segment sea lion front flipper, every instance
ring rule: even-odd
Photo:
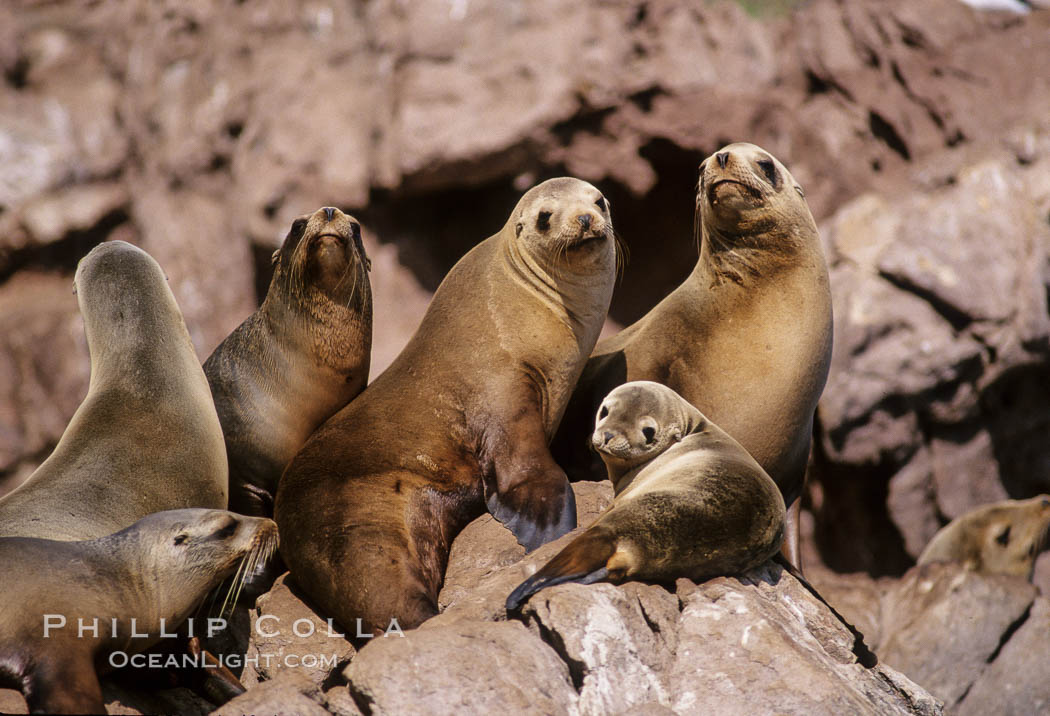
[[[563,471],[555,466],[556,470],[529,470],[519,476],[515,482],[504,489],[492,489],[486,484],[486,504],[490,514],[512,532],[519,543],[529,552],[569,532],[576,527],[576,513],[575,496]],[[497,477],[497,483],[502,481]]]
[[[23,691],[30,713],[106,713],[101,687],[90,654],[76,651],[68,654],[49,653],[40,658],[36,666],[24,679]]]
[[[530,551],[567,533],[576,527],[575,497],[564,472],[553,459],[546,444],[546,439],[536,420],[536,427],[530,430],[526,426],[530,421],[522,420],[502,439],[494,461],[494,480],[484,480],[486,505],[490,513],[513,533],[520,544]]]
[[[608,576],[607,562],[616,550],[615,538],[603,530],[589,529],[576,538],[544,566],[515,589],[508,597],[506,604],[507,611],[512,611],[518,608],[528,597],[546,587],[568,582],[588,584],[604,579]]]

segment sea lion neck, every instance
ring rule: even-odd
[[[498,259],[508,277],[521,288],[534,296],[561,321],[566,324],[577,338],[589,341],[595,325],[600,326],[611,300],[613,281],[601,275],[607,270],[610,276],[615,272],[615,256],[608,266],[593,272],[578,272],[559,269],[558,256],[538,255],[514,236],[514,229],[512,225],[499,234]],[[602,319],[594,320],[598,314],[602,315]]]

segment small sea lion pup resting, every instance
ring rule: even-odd
[[[83,540],[109,535],[156,511],[193,507],[226,508],[228,476],[225,447],[210,390],[179,310],[160,265],[144,251],[120,240],[95,246],[78,264],[73,285],[83,318],[91,363],[89,389],[52,453],[25,483],[0,500],[0,535],[65,540]]]
[[[1050,531],[1050,495],[1041,495],[1025,500],[1008,500],[979,507],[953,520],[938,531],[919,557],[918,564],[937,562],[961,562],[970,570],[988,574],[1011,574],[1031,579],[1038,554],[1047,547],[1047,538]]]
[[[714,576],[738,574],[764,563],[779,551],[783,537],[785,506],[777,486],[743,447],[670,388],[650,381],[635,381],[616,388],[602,401],[591,441],[606,466],[615,491],[613,506],[507,598],[507,610],[516,609],[527,597],[545,587],[566,582],[590,583],[605,579],[616,583],[636,579],[666,582],[682,577],[699,580]]]
[[[113,668],[109,657],[119,651],[131,656],[157,643],[163,633],[174,634],[209,592],[237,570],[242,576],[274,552],[277,542],[276,526],[271,520],[240,516],[223,510],[189,509],[157,512],[116,533],[93,540],[65,542],[33,538],[0,538],[0,570],[7,576],[0,606],[0,685],[21,690],[32,713],[106,713],[98,675]],[[123,657],[114,664],[127,663]]]
[[[608,204],[600,191],[584,181],[559,177],[536,186],[521,198],[502,230],[475,247],[454,266],[439,287],[418,329],[400,356],[363,393],[315,432],[288,466],[279,484],[275,511],[282,538],[281,554],[305,593],[347,628],[381,632],[396,618],[401,628],[414,627],[435,613],[451,542],[465,525],[488,509],[530,550],[575,528],[575,504],[566,476],[549,454],[548,443],[607,313],[616,273],[616,250]]]
[[[245,514],[271,517],[280,474],[312,432],[364,389],[367,382],[372,336],[372,301],[368,272],[370,265],[361,240],[360,224],[352,217],[330,206],[294,220],[281,248],[273,253],[274,274],[262,305],[217,347],[204,365],[226,441],[230,480],[230,509]]]
[[[815,410],[826,381],[832,350],[832,310],[827,269],[817,229],[798,183],[778,160],[754,144],[729,144],[702,162],[696,202],[696,232],[701,256],[688,279],[635,324],[598,343],[582,375],[551,450],[572,478],[585,475],[601,480],[604,470],[585,442],[597,407],[610,390],[628,381],[652,380],[671,387],[739,442],[777,483],[789,508],[784,553],[798,566],[798,501],[803,489]]]

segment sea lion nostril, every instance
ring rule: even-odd
[[[720,167],[720,168],[724,169],[727,164],[729,156],[729,152],[721,152],[716,155],[716,158]]]
[[[651,427],[646,427],[642,429],[643,435],[647,444],[651,444],[655,437],[655,429]]]
[[[591,216],[588,214],[582,214],[577,217],[577,221],[582,225],[584,229],[589,229],[591,225]]]
[[[324,207],[324,211],[326,216],[327,221],[332,221],[336,210],[331,207]]]
[[[609,432],[605,432],[603,435],[604,440],[603,444],[608,444],[611,439],[613,439],[614,435],[613,433]]]

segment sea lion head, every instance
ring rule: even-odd
[[[187,355],[197,364],[197,359],[177,303],[161,267],[147,252],[127,242],[116,240],[100,243],[79,261],[74,277],[73,289],[84,321],[85,331],[92,362],[92,382],[107,379],[100,374],[134,375],[125,367],[133,365],[137,371],[155,365],[158,361],[151,359],[158,344],[169,345],[181,344],[187,348]]]
[[[757,145],[735,142],[720,149],[700,163],[696,202],[696,237],[705,251],[730,273],[732,280],[739,282],[750,272],[760,272],[755,261],[767,261],[791,256],[802,248],[820,248],[816,226],[805,199],[803,189],[780,161]]]
[[[918,560],[919,564],[948,561],[963,562],[969,569],[986,574],[1010,574],[1030,578],[1039,553],[1047,547],[1050,530],[1050,495],[1040,495],[1026,500],[1009,500],[982,506],[953,520],[936,534]]]
[[[321,292],[335,303],[348,304],[355,295],[359,287],[367,283],[367,272],[372,268],[362,243],[360,223],[353,217],[333,207],[324,207],[312,213],[301,216],[294,220],[282,245],[272,256],[275,266],[274,283],[281,284],[294,295],[302,295],[313,289]]]
[[[572,178],[563,177],[548,180],[534,187],[523,195],[511,215],[507,228],[512,228],[517,246],[554,275],[568,271],[579,274],[591,274],[615,266],[617,250],[608,201],[599,190],[587,182]]]
[[[143,518],[126,529],[106,539],[139,555],[157,592],[152,596],[159,602],[161,615],[179,613],[195,607],[201,598],[232,574],[238,575],[230,591],[234,602],[245,577],[275,552],[278,541],[276,524],[270,519],[244,516],[224,510],[191,508],[158,512]]]
[[[612,478],[614,472],[620,474],[652,459],[697,429],[704,420],[700,412],[669,387],[650,381],[633,381],[619,386],[608,394],[600,406],[596,416],[595,429],[591,439],[593,446],[608,467]]]

